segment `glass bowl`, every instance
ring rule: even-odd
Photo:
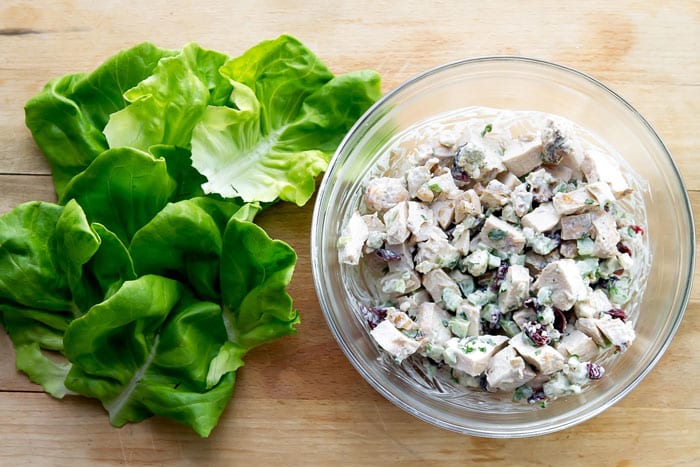
[[[503,438],[534,436],[561,430],[592,418],[617,402],[633,389],[652,369],[669,345],[681,321],[690,294],[694,264],[695,235],[689,199],[681,177],[666,147],[650,125],[630,104],[600,82],[576,70],[548,62],[520,57],[484,57],[459,61],[434,68],[411,79],[383,97],[358,121],[338,147],[320,186],[314,210],[311,237],[312,269],[318,298],[329,327],[342,350],[355,368],[374,388],[391,402],[418,418],[448,430],[476,436]],[[543,408],[537,404],[517,403],[506,397],[464,388],[461,394],[429,387],[416,381],[411,374],[385,358],[372,339],[360,312],[357,286],[347,265],[340,264],[336,245],[343,224],[356,206],[361,184],[381,154],[402,131],[415,124],[440,114],[471,106],[540,111],[561,116],[589,130],[610,144],[650,186],[644,195],[647,211],[648,239],[652,261],[646,289],[643,294],[635,326],[637,338],[630,348],[606,365],[606,375],[581,394],[556,399]]]

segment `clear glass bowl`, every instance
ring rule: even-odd
[[[438,67],[413,78],[386,95],[359,120],[339,146],[320,186],[314,210],[311,237],[312,268],[318,297],[329,327],[341,348],[357,371],[378,391],[394,404],[421,419],[443,428],[466,434],[489,437],[526,437],[558,431],[592,418],[621,399],[641,381],[659,360],[679,326],[690,294],[694,265],[695,236],[689,200],[681,177],[666,147],[650,125],[632,106],[603,84],[578,71],[548,62],[518,57],[485,57],[459,61]],[[537,404],[515,403],[509,398],[464,388],[461,394],[426,387],[382,357],[359,313],[358,291],[347,266],[339,264],[336,245],[343,222],[356,206],[360,185],[375,161],[395,136],[414,124],[440,114],[470,106],[542,111],[562,116],[593,132],[612,145],[650,186],[644,197],[647,208],[649,242],[652,260],[651,270],[635,326],[637,338],[630,348],[607,365],[606,376],[579,395],[560,398],[541,408]]]

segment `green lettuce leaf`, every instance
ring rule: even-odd
[[[193,300],[179,282],[159,276],[145,275],[133,281],[128,281],[111,297],[90,309],[84,316],[72,321],[64,337],[65,352],[72,365],[65,381],[66,387],[78,393],[101,400],[114,426],[142,420],[152,415],[166,416],[190,426],[201,436],[207,436],[216,424],[233,391],[234,373],[228,372],[213,388],[207,385],[210,361],[215,358],[227,338],[219,306],[213,303]]]
[[[100,223],[116,235],[124,244],[128,245],[136,231],[145,225],[170,201],[174,198],[177,188],[176,183],[170,176],[164,159],[156,158],[149,153],[131,148],[113,148],[102,153],[82,172],[73,178],[66,187],[63,196],[58,200],[61,205],[74,198],[85,212],[89,222]]]
[[[192,133],[192,165],[208,179],[203,186],[205,192],[219,194],[224,197],[240,197],[246,201],[272,202],[281,199],[301,205],[306,203],[315,189],[315,178],[325,169],[336,146],[355,121],[380,95],[380,80],[376,73],[367,71],[334,77],[317,57],[297,40],[287,35],[274,40],[263,42],[222,66],[220,72],[232,84],[234,107],[208,106]]]
[[[25,122],[36,142],[51,166],[56,192],[60,198],[69,180],[82,171],[101,153],[108,148],[107,141],[102,132],[111,114],[125,107],[129,103],[123,96],[124,92],[150,76],[161,58],[172,55],[177,52],[160,49],[149,43],[143,43],[114,55],[92,73],[71,74],[51,80],[41,92],[28,101],[25,106]]]
[[[176,182],[177,188],[173,201],[176,201],[205,196],[202,186],[206,181],[206,178],[193,168],[191,162],[191,152],[187,149],[169,145],[154,145],[148,151],[157,158],[162,158],[165,160],[168,173],[172,179]]]
[[[234,216],[230,221],[224,234],[221,264],[221,288],[223,309],[230,341],[246,348],[252,348],[278,338],[295,332],[295,327],[299,320],[299,313],[292,308],[292,300],[286,289],[291,280],[297,256],[294,250],[283,241],[271,239],[262,228],[253,223],[238,219]]]
[[[190,43],[177,55],[161,59],[151,75],[136,86],[125,92],[124,96],[131,104],[123,109],[111,114],[104,133],[111,148],[125,146],[148,151],[151,146],[161,144],[189,148],[192,130],[201,117],[207,105],[221,105],[228,102],[232,87],[217,71],[228,60],[227,56],[218,52],[203,49],[196,44]]]
[[[240,203],[216,200],[204,197],[199,197],[170,204],[165,207],[147,224],[135,234],[129,249],[139,275],[156,274],[180,280],[190,284],[199,297],[209,300],[220,300],[219,281],[220,258],[222,252],[223,232],[230,217],[242,207]],[[250,221],[259,209],[257,205],[252,211],[246,210],[246,215]]]
[[[107,295],[126,280],[134,278],[133,268],[125,248],[113,234],[98,224],[88,225],[84,212],[74,200],[64,207],[49,203],[32,202],[21,205],[0,219],[0,318],[13,343],[16,353],[16,367],[28,375],[31,381],[41,385],[47,393],[59,398],[70,392],[63,383],[71,364],[63,357],[63,336],[71,321]]]
[[[57,222],[64,208],[53,203],[39,202],[29,202],[20,205],[0,218],[0,295],[0,303],[12,303],[29,308],[72,313],[74,308],[68,280],[58,264],[58,259],[55,251],[54,236]]]
[[[74,199],[66,204],[56,224],[54,238],[57,250],[63,254],[56,254],[56,259],[60,268],[64,272],[70,288],[73,301],[78,309],[87,309],[91,304],[102,300],[103,295],[101,290],[95,295],[92,288],[84,282],[83,273],[83,267],[98,250],[101,242],[100,237],[92,230],[82,209]]]
[[[84,267],[83,276],[94,287],[99,289],[100,293],[96,294],[104,299],[110,297],[125,281],[133,280],[137,277],[132,259],[126,247],[115,234],[99,223],[92,223],[91,228],[100,237],[100,246]]]

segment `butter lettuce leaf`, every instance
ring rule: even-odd
[[[162,209],[153,219],[136,233],[129,248],[130,254],[134,259],[136,270],[139,275],[156,274],[180,280],[190,284],[198,296],[210,300],[220,300],[219,282],[220,260],[222,252],[224,230],[230,218],[243,207],[241,203],[198,197],[169,204]],[[260,208],[257,203],[253,208],[240,211],[251,222]]]
[[[291,280],[297,257],[295,251],[283,241],[271,239],[263,229],[254,223],[238,219],[234,216],[227,225],[223,241],[221,267],[221,288],[223,309],[230,340],[245,348],[252,348],[295,332],[295,327],[299,320],[299,312],[293,309],[292,299],[286,290]]]
[[[41,385],[47,393],[60,398],[71,392],[63,384],[71,364],[63,356],[63,335],[73,319],[80,316],[92,305],[101,301],[125,281],[135,277],[126,249],[115,236],[98,224],[89,225],[83,211],[75,201],[71,201],[65,207],[50,203],[33,202],[23,204],[0,218],[0,321],[12,340],[16,353],[16,367],[28,375],[31,381]]]
[[[187,149],[175,146],[158,144],[150,147],[148,151],[157,158],[162,158],[165,160],[168,173],[172,179],[176,182],[177,190],[173,201],[182,200],[204,196],[202,185],[206,182],[206,178],[193,168],[191,162],[191,152]]]
[[[273,202],[279,199],[304,205],[315,190],[315,178],[326,168],[336,146],[355,121],[380,95],[380,79],[376,73],[368,71],[347,74],[335,77],[316,56],[298,41],[290,36],[282,36],[276,40],[262,42],[239,57],[226,62],[219,71],[233,86],[233,106],[208,106],[192,133],[192,164],[208,181],[202,186],[205,192],[218,194],[224,197],[240,197],[245,201]]]
[[[102,132],[111,114],[129,105],[123,94],[151,75],[161,59],[177,52],[161,49],[149,43],[142,43],[127,50],[123,50],[107,60],[92,73],[76,73],[53,79],[35,96],[25,104],[25,122],[39,147],[51,166],[56,193],[60,197],[69,180],[82,171],[100,154],[108,148],[107,140]]]
[[[216,424],[233,391],[234,374],[230,371],[212,387],[206,387],[210,363],[227,339],[219,305],[193,300],[179,282],[159,276],[145,275],[133,281],[128,281],[111,297],[90,309],[85,315],[71,322],[64,337],[65,353],[72,364],[65,381],[66,387],[78,393],[101,400],[114,426],[142,420],[153,415],[166,416],[190,426],[201,436],[207,436]]]
[[[71,180],[58,203],[63,204],[74,198],[83,209],[89,222],[100,223],[117,236],[127,246],[136,232],[147,223],[169,202],[174,199],[177,189],[176,181],[169,175],[165,160],[133,148],[121,147],[108,150],[99,155],[90,166]]]
[[[104,133],[111,148],[126,146],[148,151],[151,146],[161,144],[189,148],[192,130],[201,117],[207,105],[221,105],[228,102],[232,87],[217,71],[228,60],[228,56],[218,52],[203,49],[194,43],[189,43],[178,55],[161,58],[152,75],[124,93],[124,98],[131,103],[124,108],[111,114]]]
[[[0,295],[0,303],[11,303],[28,308],[71,313],[74,308],[68,279],[59,266],[54,243],[54,235],[57,223],[63,211],[63,207],[48,202],[28,202],[20,205],[0,218]]]

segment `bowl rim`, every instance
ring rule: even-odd
[[[545,435],[571,427],[591,419],[617,403],[631,392],[653,369],[668,349],[682,321],[690,299],[694,278],[695,265],[696,235],[693,212],[687,188],[681,173],[668,148],[649,121],[621,95],[591,75],[572,67],[543,59],[514,55],[483,55],[455,60],[432,67],[409,78],[390,90],[378,100],[357,120],[337,146],[319,185],[312,216],[310,246],[312,273],[317,297],[325,320],[336,342],[357,372],[378,392],[388,401],[417,418],[437,427],[459,433],[481,437],[498,438],[521,438]],[[319,239],[316,234],[322,214],[320,204],[324,192],[329,189],[330,177],[338,163],[339,157],[360,128],[398,94],[420,82],[442,72],[465,65],[488,62],[507,63],[518,63],[544,67],[573,75],[601,90],[628,111],[645,129],[647,133],[662,150],[671,168],[682,196],[683,211],[687,217],[689,229],[688,274],[675,318],[671,324],[665,337],[648,365],[636,373],[635,377],[619,391],[612,393],[608,403],[598,405],[576,417],[548,424],[534,432],[523,426],[510,432],[470,428],[455,425],[444,420],[437,420],[395,396],[366,372],[358,358],[344,345],[341,333],[331,318],[328,304],[316,276],[322,269],[319,263]]]

